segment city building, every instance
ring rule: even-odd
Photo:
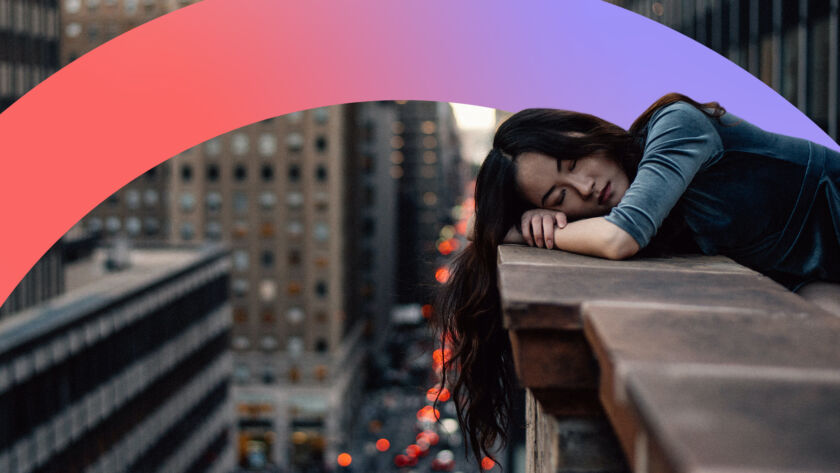
[[[26,1],[0,0],[0,46],[0,86],[0,113],[19,98],[53,73],[59,68],[59,13],[58,0],[30,0]]]
[[[228,349],[231,324],[226,288],[229,281],[230,264],[227,251],[217,246],[198,249],[161,248],[140,250],[121,255],[101,251],[66,267],[66,293],[0,320],[0,470],[19,473],[40,472],[198,471],[229,472],[234,466],[234,453],[229,439],[234,413],[229,394],[232,363]],[[113,271],[115,256],[123,269]]]
[[[840,76],[837,71],[840,58],[840,0],[669,0],[614,0],[610,2],[657,21],[694,39],[728,58],[770,86],[805,113],[836,141],[840,135],[840,123],[837,118],[840,111]]]
[[[392,140],[391,175],[398,180],[398,248],[397,299],[400,304],[425,304],[431,301],[433,288],[438,284],[435,278],[436,269],[442,264],[441,256],[436,249],[442,227],[453,223],[452,210],[464,187],[465,169],[467,165],[460,157],[460,145],[454,115],[448,102],[412,102],[399,102],[398,115],[399,121],[395,125]]]

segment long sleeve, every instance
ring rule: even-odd
[[[631,235],[642,248],[646,246],[685,191],[698,171],[722,153],[723,148],[720,136],[706,114],[687,103],[679,102],[662,108],[651,117],[643,154],[636,177],[618,205],[606,217],[607,221],[617,225]]]

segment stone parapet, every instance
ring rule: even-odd
[[[505,320],[520,381],[529,390],[528,421],[528,473],[633,471],[638,472],[763,471],[771,472],[840,471],[840,320],[768,279],[723,257],[687,257],[609,261],[561,252],[505,245],[499,249],[499,281]],[[615,461],[616,438],[627,465]]]

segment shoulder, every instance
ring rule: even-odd
[[[653,114],[647,125],[645,144],[646,151],[650,148],[681,146],[702,149],[707,154],[722,150],[722,140],[714,124],[715,119],[687,102],[676,102],[662,107]]]
[[[712,126],[711,117],[702,111],[690,104],[686,102],[679,101],[662,107],[654,112],[648,124],[649,128],[652,129],[658,125],[672,126],[676,125],[683,126]]]

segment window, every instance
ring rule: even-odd
[[[295,249],[291,249],[288,253],[288,264],[294,266],[301,264],[302,258],[300,250]]]
[[[221,149],[221,144],[218,137],[212,139],[205,142],[205,151],[208,156],[219,156]]]
[[[247,365],[239,363],[235,366],[233,375],[235,383],[240,384],[247,384],[249,380],[250,376],[250,371]],[[233,344],[234,348],[238,348],[235,340],[244,338],[245,342],[244,343],[240,341],[239,346],[243,345],[247,348],[248,343],[247,338],[239,336],[235,338]]]
[[[287,310],[286,315],[287,321],[291,324],[296,325],[303,321],[305,314],[302,308],[298,307],[292,307]]]
[[[181,178],[183,182],[190,182],[192,178],[193,170],[192,171],[192,166],[188,164],[184,164],[181,168]]]
[[[275,205],[277,200],[276,193],[269,191],[265,191],[260,194],[259,200],[260,204],[263,209],[268,210],[272,209]]]
[[[86,1],[87,7],[90,11],[94,11],[98,8],[99,4],[99,0],[88,0]]]
[[[323,338],[318,338],[316,341],[315,346],[315,350],[319,353],[325,353],[328,349],[328,342]]]
[[[269,279],[265,279],[261,281],[259,289],[260,298],[265,302],[270,302],[274,300],[276,296],[276,285],[275,281]]]
[[[425,205],[430,207],[436,205],[438,200],[438,198],[436,194],[432,192],[427,192],[423,194],[423,201]]]
[[[290,113],[286,115],[286,118],[288,122],[293,124],[297,124],[301,122],[303,117],[303,111],[300,111],[296,112]]]
[[[325,136],[321,135],[316,138],[315,143],[317,151],[320,153],[326,152],[327,148],[328,142]]]
[[[153,189],[147,189],[144,193],[144,201],[147,207],[153,207],[157,205],[159,196],[157,191]]]
[[[247,271],[249,264],[249,255],[247,250],[239,249],[233,252],[233,258],[234,268],[239,271]]]
[[[275,258],[274,257],[274,253],[270,250],[264,250],[261,255],[261,261],[262,267],[268,269],[273,267]]]
[[[126,219],[126,229],[129,235],[136,236],[140,234],[142,227],[140,219],[136,217],[130,217]]]
[[[288,169],[288,177],[290,182],[298,182],[300,179],[300,174],[301,174],[299,165],[295,164],[291,164]]]
[[[320,382],[326,380],[328,372],[327,367],[324,365],[317,365],[314,370],[314,374],[316,379]]]
[[[135,209],[139,208],[141,201],[139,190],[131,189],[125,192],[125,198],[126,204],[129,209]]]
[[[233,203],[234,211],[240,214],[247,213],[248,209],[248,197],[246,193],[239,191],[234,192],[233,199]]]
[[[182,192],[180,199],[180,203],[181,209],[185,212],[189,212],[193,210],[195,206],[195,202],[196,200],[194,196],[191,192]]]
[[[327,180],[327,176],[328,174],[326,166],[322,164],[316,167],[316,179],[321,182],[323,182]]]
[[[324,242],[328,240],[329,236],[329,227],[327,223],[319,222],[314,225],[314,230],[313,232],[315,240],[319,242]]]
[[[211,221],[206,224],[205,235],[207,239],[214,240],[220,240],[222,236],[222,228],[220,223],[215,221]]]
[[[266,222],[261,225],[260,229],[260,233],[262,237],[267,238],[273,237],[275,235],[275,231],[274,224],[270,222]]]
[[[302,354],[304,346],[303,341],[300,337],[294,336],[288,338],[287,343],[287,350],[289,354],[292,358],[298,358]]]
[[[423,139],[423,145],[424,147],[429,149],[434,148],[437,146],[437,139],[433,136],[425,136]]]
[[[135,14],[136,13],[138,4],[137,0],[124,0],[124,5],[125,13],[131,15]]]
[[[268,156],[272,156],[276,153],[277,145],[277,139],[275,135],[271,133],[264,133],[260,135],[258,145],[258,150],[260,155],[268,157]]]
[[[232,233],[234,238],[240,239],[246,237],[248,233],[248,224],[242,221],[238,221],[233,223],[233,231]]]
[[[235,323],[242,324],[247,323],[248,319],[248,314],[246,309],[242,307],[236,307],[233,311],[233,318]]]
[[[275,381],[275,376],[274,372],[269,368],[267,368],[263,371],[262,380],[264,384],[273,384]]]
[[[391,147],[394,149],[402,149],[404,145],[404,140],[402,137],[398,136],[393,136],[390,141]]]
[[[88,24],[87,29],[88,41],[92,43],[99,43],[99,25],[95,24]]]
[[[237,133],[232,136],[231,142],[231,149],[234,155],[241,156],[247,154],[249,150],[249,139],[247,135],[243,133]]]
[[[81,6],[81,0],[64,0],[65,11],[71,14],[76,13],[80,10]]]
[[[264,336],[261,340],[261,346],[263,350],[267,351],[271,351],[276,350],[279,344],[274,336]]]
[[[220,177],[220,169],[218,164],[212,163],[208,164],[206,169],[207,179],[210,182],[217,182]]]
[[[302,134],[298,132],[292,132],[287,135],[286,139],[286,143],[289,150],[295,152],[300,151],[303,147],[304,143],[304,139]]]
[[[213,191],[207,193],[205,199],[206,203],[206,207],[209,212],[214,212],[220,210],[222,203],[222,198],[221,193]]]
[[[303,224],[299,221],[290,221],[287,225],[287,231],[290,236],[294,237],[298,237],[302,234],[304,229]]]
[[[152,236],[157,235],[160,231],[160,223],[158,219],[153,217],[149,217],[144,220],[144,231],[147,236]]]
[[[111,233],[118,232],[121,227],[121,222],[119,218],[113,216],[106,219],[105,226],[107,231]]]
[[[242,164],[237,164],[234,168],[234,177],[236,180],[241,182],[246,180],[247,176],[247,167]]]
[[[274,313],[271,308],[266,308],[268,309],[264,309],[261,315],[262,322],[266,324],[272,324],[275,322],[275,318]]]
[[[267,163],[262,165],[261,170],[261,177],[264,182],[271,182],[274,177],[274,170],[273,165]]]
[[[313,110],[313,114],[315,122],[319,124],[323,124],[327,122],[329,118],[329,109],[325,107],[321,107]]]
[[[81,34],[82,30],[81,24],[76,22],[70,22],[65,28],[65,33],[69,38],[73,38],[77,37]]]
[[[243,297],[247,296],[248,291],[249,287],[249,283],[247,279],[234,279],[231,284],[232,290],[234,295],[238,297]]]
[[[404,156],[402,152],[400,151],[395,150],[390,153],[390,159],[393,164],[402,164],[404,161]]]
[[[299,295],[302,289],[301,284],[295,281],[293,281],[288,284],[287,291],[290,295]]]
[[[187,241],[193,239],[195,235],[195,229],[194,225],[190,222],[184,222],[181,226],[181,231],[180,231],[182,239]]]
[[[315,292],[318,297],[323,298],[327,296],[328,292],[328,287],[326,282],[322,281],[318,281],[315,286]]]
[[[437,161],[437,154],[433,151],[428,150],[423,152],[423,162],[426,164],[435,164]]]
[[[431,121],[424,121],[421,125],[421,129],[424,134],[431,134],[435,132],[436,126],[435,122]]]
[[[304,201],[303,193],[297,191],[287,193],[286,201],[288,206],[292,208],[296,208],[301,207]]]

